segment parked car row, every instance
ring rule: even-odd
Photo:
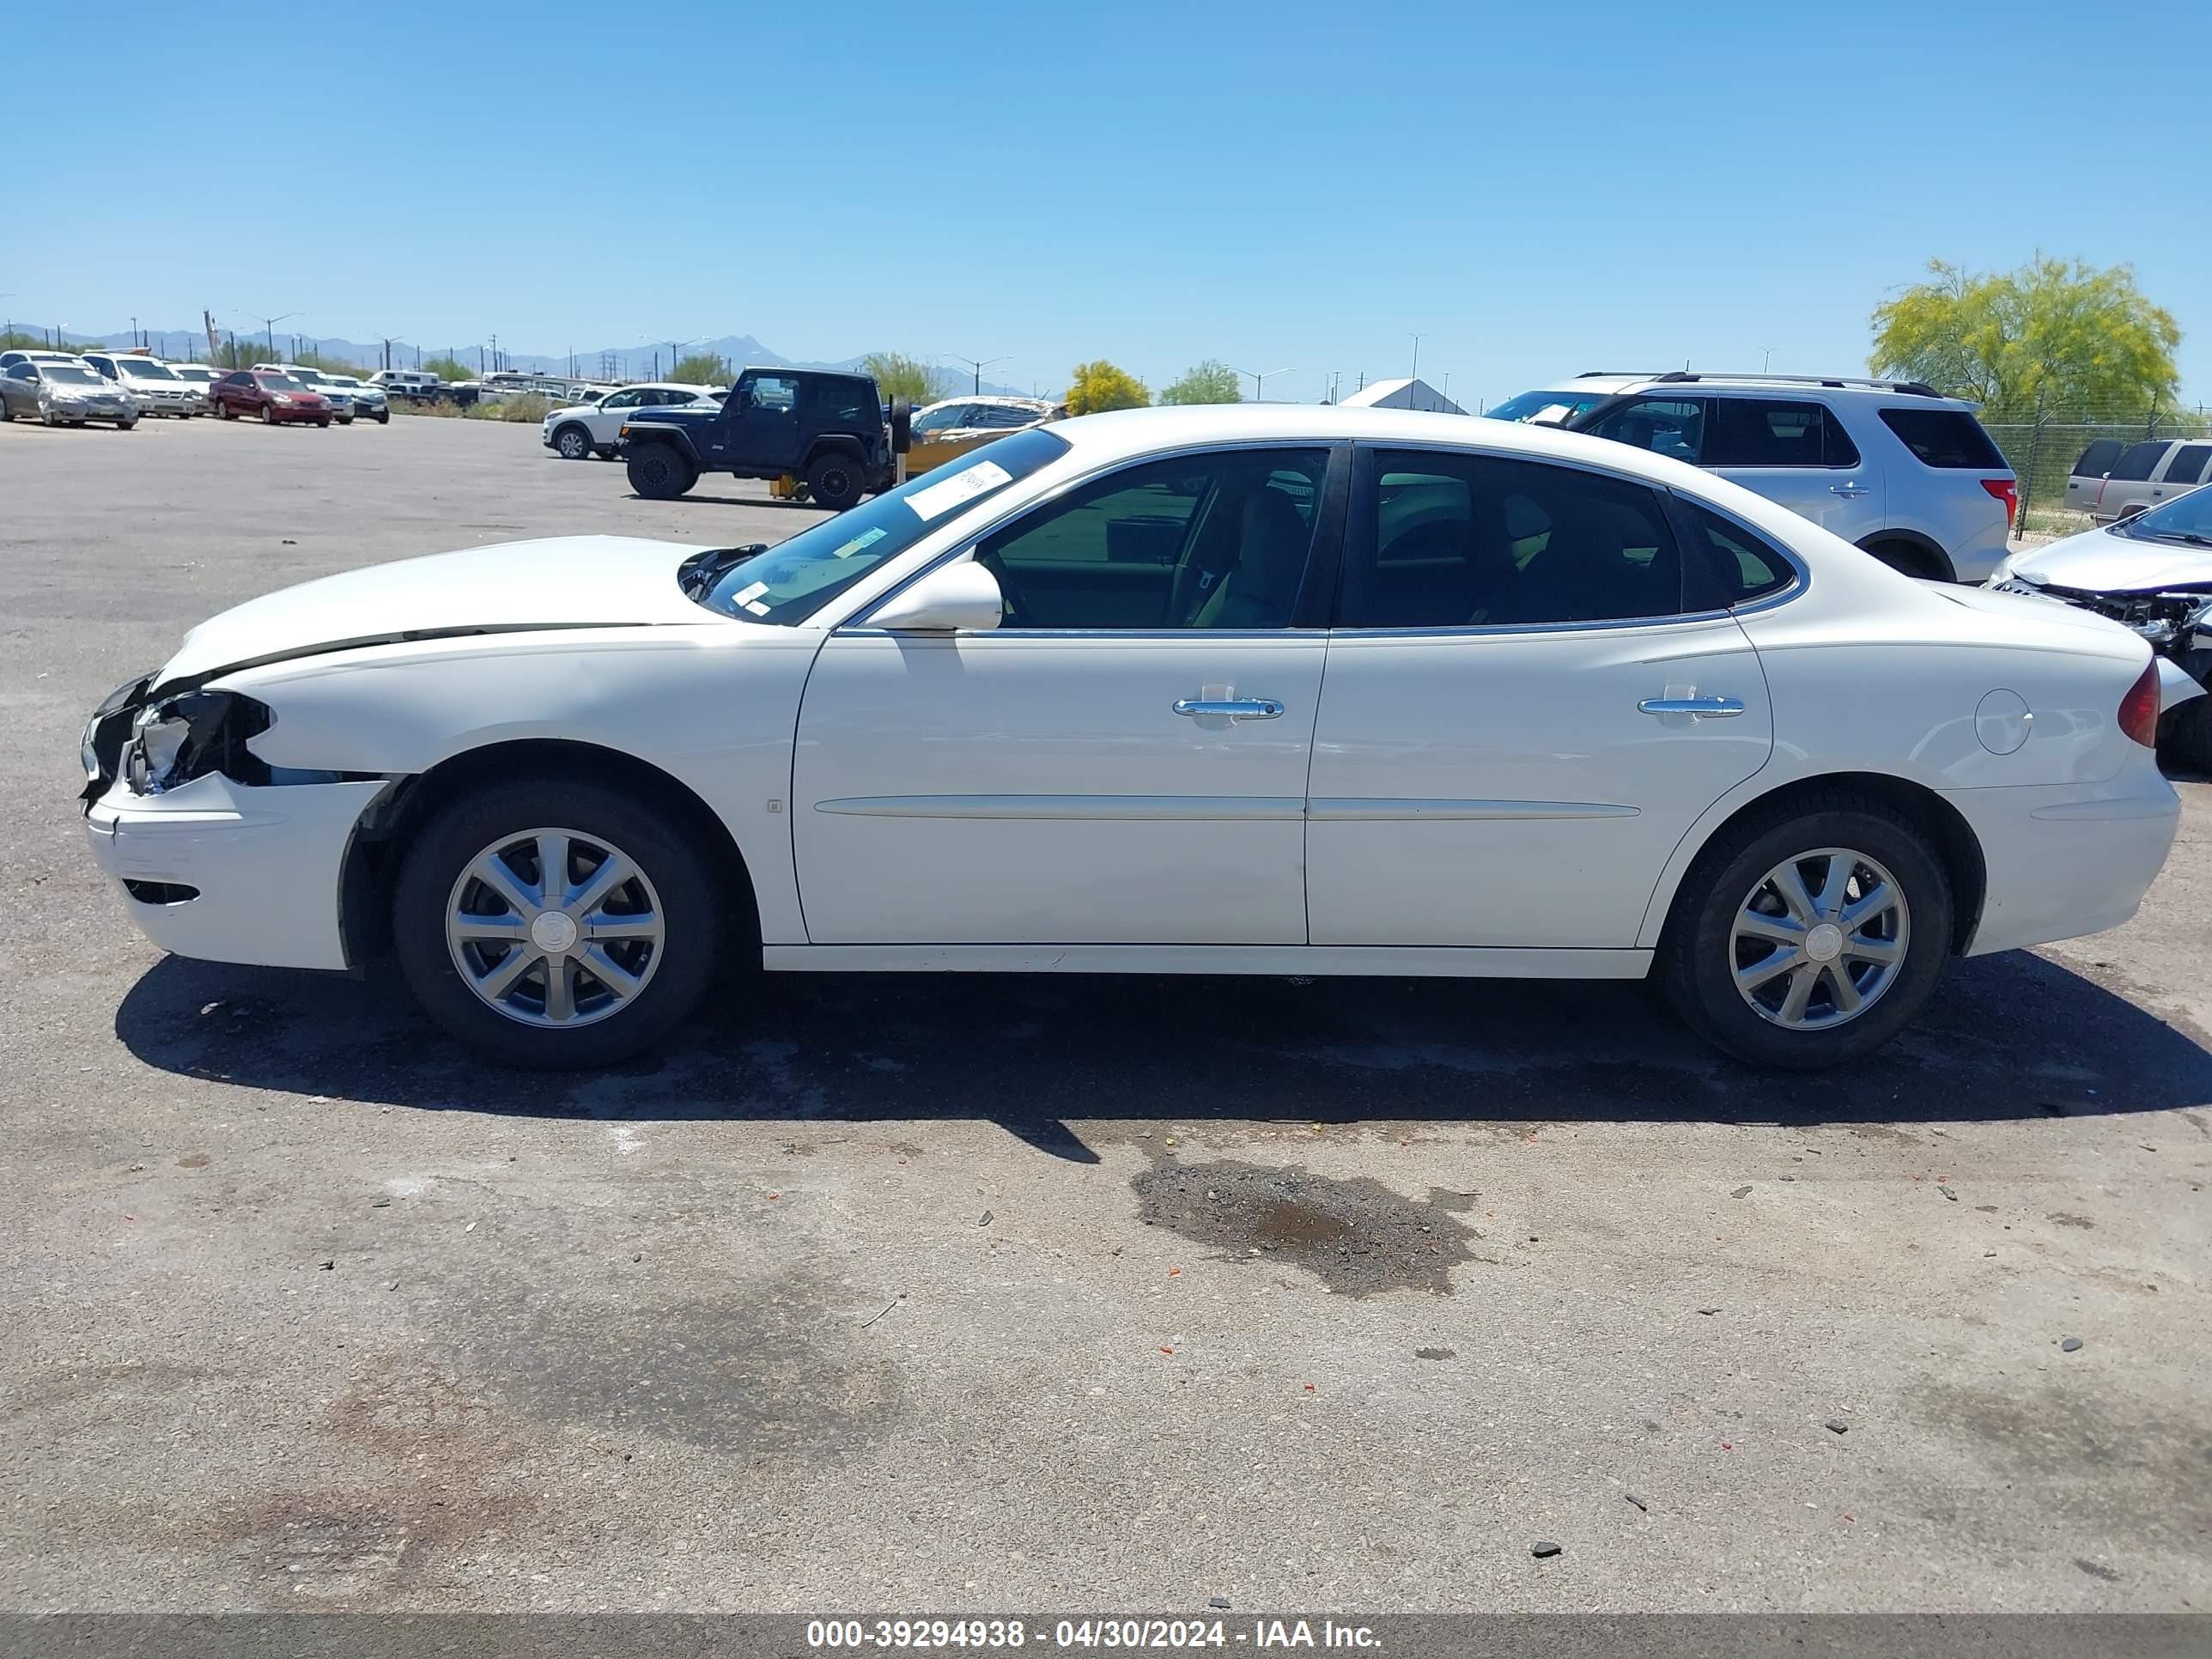
[[[2106,526],[2197,488],[2212,477],[2212,439],[2151,439],[2128,444],[2111,438],[2089,443],[2075,464],[2065,489],[2064,505],[2087,514],[2094,523]]]
[[[106,351],[70,352],[33,349],[0,353],[0,419],[35,418],[55,425],[102,422],[128,431],[142,416],[257,417],[269,423],[347,424],[362,416],[388,424],[390,411],[383,391],[352,377],[291,363],[258,363],[245,370],[227,370],[199,363],[168,363],[143,353]]]

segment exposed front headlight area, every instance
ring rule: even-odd
[[[271,725],[270,712],[264,704],[236,694],[201,690],[155,701],[140,708],[134,717],[130,740],[123,753],[121,775],[135,794],[155,795],[216,771],[247,783],[265,781],[268,768],[246,749],[246,740]]]

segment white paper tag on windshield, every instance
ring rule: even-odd
[[[1569,418],[1572,412],[1569,405],[1562,404],[1547,404],[1528,418],[1532,423],[1560,423]]]
[[[907,503],[926,524],[984,493],[1011,482],[1011,475],[995,463],[986,460],[976,463],[951,477],[906,498]]]
[[[771,607],[759,602],[760,596],[768,591],[768,584],[763,581],[757,581],[732,596],[732,603],[756,615],[767,615]]]
[[[883,538],[889,533],[886,529],[879,526],[870,530],[848,542],[833,550],[832,556],[840,559],[847,558],[864,550]]]

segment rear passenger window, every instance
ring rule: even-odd
[[[2163,482],[2192,486],[2202,481],[2208,459],[2212,459],[2212,445],[2193,444],[2183,446],[2175,454],[2166,471]]]
[[[1705,446],[1705,405],[1701,399],[1641,399],[1607,412],[1586,429],[1595,435],[1695,465],[1700,464]]]
[[[2169,447],[2169,441],[2152,441],[2136,443],[2126,449],[2114,465],[2109,476],[2113,480],[2125,482],[2148,481]]]
[[[1696,611],[1734,606],[1783,590],[1795,579],[1796,570],[1778,550],[1750,530],[1688,500],[1676,497],[1696,531],[1687,554],[1685,582],[1687,609]]]
[[[1704,458],[1705,466],[1773,467],[1850,467],[1860,465],[1860,453],[1829,410],[1819,403],[1720,397],[1714,401]]]
[[[2086,447],[2073,466],[2071,476],[2078,477],[2102,477],[2110,471],[2113,463],[2122,452],[2123,444],[2118,440],[2100,440],[2093,442]]]
[[[813,402],[813,416],[817,420],[851,425],[865,419],[863,386],[861,382],[840,379],[823,379],[816,382]]]
[[[1641,484],[1566,467],[1474,455],[1411,451],[1374,454],[1371,520],[1351,539],[1339,608],[1339,626],[1370,628],[1538,626],[1668,617],[1681,614],[1683,593],[1681,564],[1658,493]]]
[[[1966,410],[1894,407],[1880,410],[1880,418],[1923,464],[1933,468],[1990,471],[2002,471],[2008,465],[1975,417]]]

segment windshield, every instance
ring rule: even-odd
[[[121,371],[135,379],[162,380],[173,380],[177,378],[166,364],[133,358],[113,359]]]
[[[285,374],[265,373],[255,376],[259,386],[267,390],[279,392],[303,392],[307,389],[299,381]]]
[[[291,379],[312,386],[327,384],[326,379],[317,371],[302,368],[290,372]]]
[[[359,381],[350,377],[342,376],[328,377],[328,383],[342,388],[351,389],[362,389]]]
[[[74,365],[62,364],[46,364],[41,368],[42,378],[49,381],[70,384],[100,384],[100,377],[88,370]]]
[[[2112,526],[2116,531],[2131,537],[2154,540],[2212,543],[2212,487],[2200,487]]]
[[[173,370],[173,374],[179,379],[203,383],[210,383],[216,378],[219,372],[211,368],[194,367],[184,367]]]
[[[787,625],[799,623],[879,565],[909,548],[959,510],[1006,489],[1068,453],[1066,441],[1038,428],[1010,434],[810,528],[775,546],[720,550],[696,556],[684,566],[681,579],[690,597],[710,608],[736,617]]]
[[[1586,389],[1573,391],[1539,390],[1526,392],[1485,410],[1486,416],[1516,422],[1565,425],[1586,414],[1617,394],[1612,392]]]

